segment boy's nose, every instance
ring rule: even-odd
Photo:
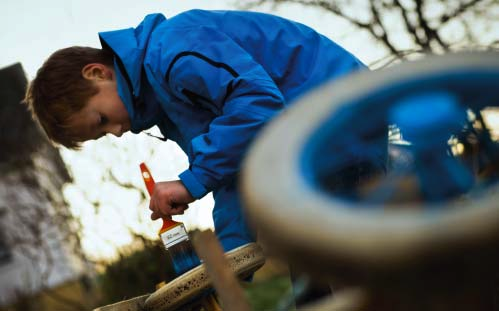
[[[121,125],[117,124],[115,125],[113,125],[109,126],[108,131],[108,133],[115,135],[117,137],[121,137],[123,133]]]

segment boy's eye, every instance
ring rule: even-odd
[[[107,117],[103,116],[102,117],[101,115],[99,124],[102,125],[106,124],[108,121]]]

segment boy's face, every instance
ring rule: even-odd
[[[84,108],[75,114],[69,121],[70,129],[75,132],[82,141],[97,139],[107,134],[112,134],[119,137],[124,133],[130,130],[130,121],[128,113],[121,99],[118,94],[116,79],[113,70],[101,64],[88,64],[82,71],[83,76],[87,79],[91,80],[96,85],[98,92],[90,98]],[[91,65],[95,65],[94,67],[86,68]]]

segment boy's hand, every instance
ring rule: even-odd
[[[164,217],[171,219],[171,215],[177,215],[184,214],[184,211],[188,208],[188,204],[195,200],[180,180],[174,180],[176,181],[159,182],[155,184],[153,193],[151,197],[149,208],[152,211],[151,218],[153,220]]]

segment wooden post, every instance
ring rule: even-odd
[[[233,310],[238,311],[250,311],[250,307],[237,278],[229,267],[220,243],[212,231],[208,230],[206,231],[197,231],[193,233],[192,240],[194,247],[199,257],[204,263],[209,276],[221,302],[224,311],[229,311]]]

